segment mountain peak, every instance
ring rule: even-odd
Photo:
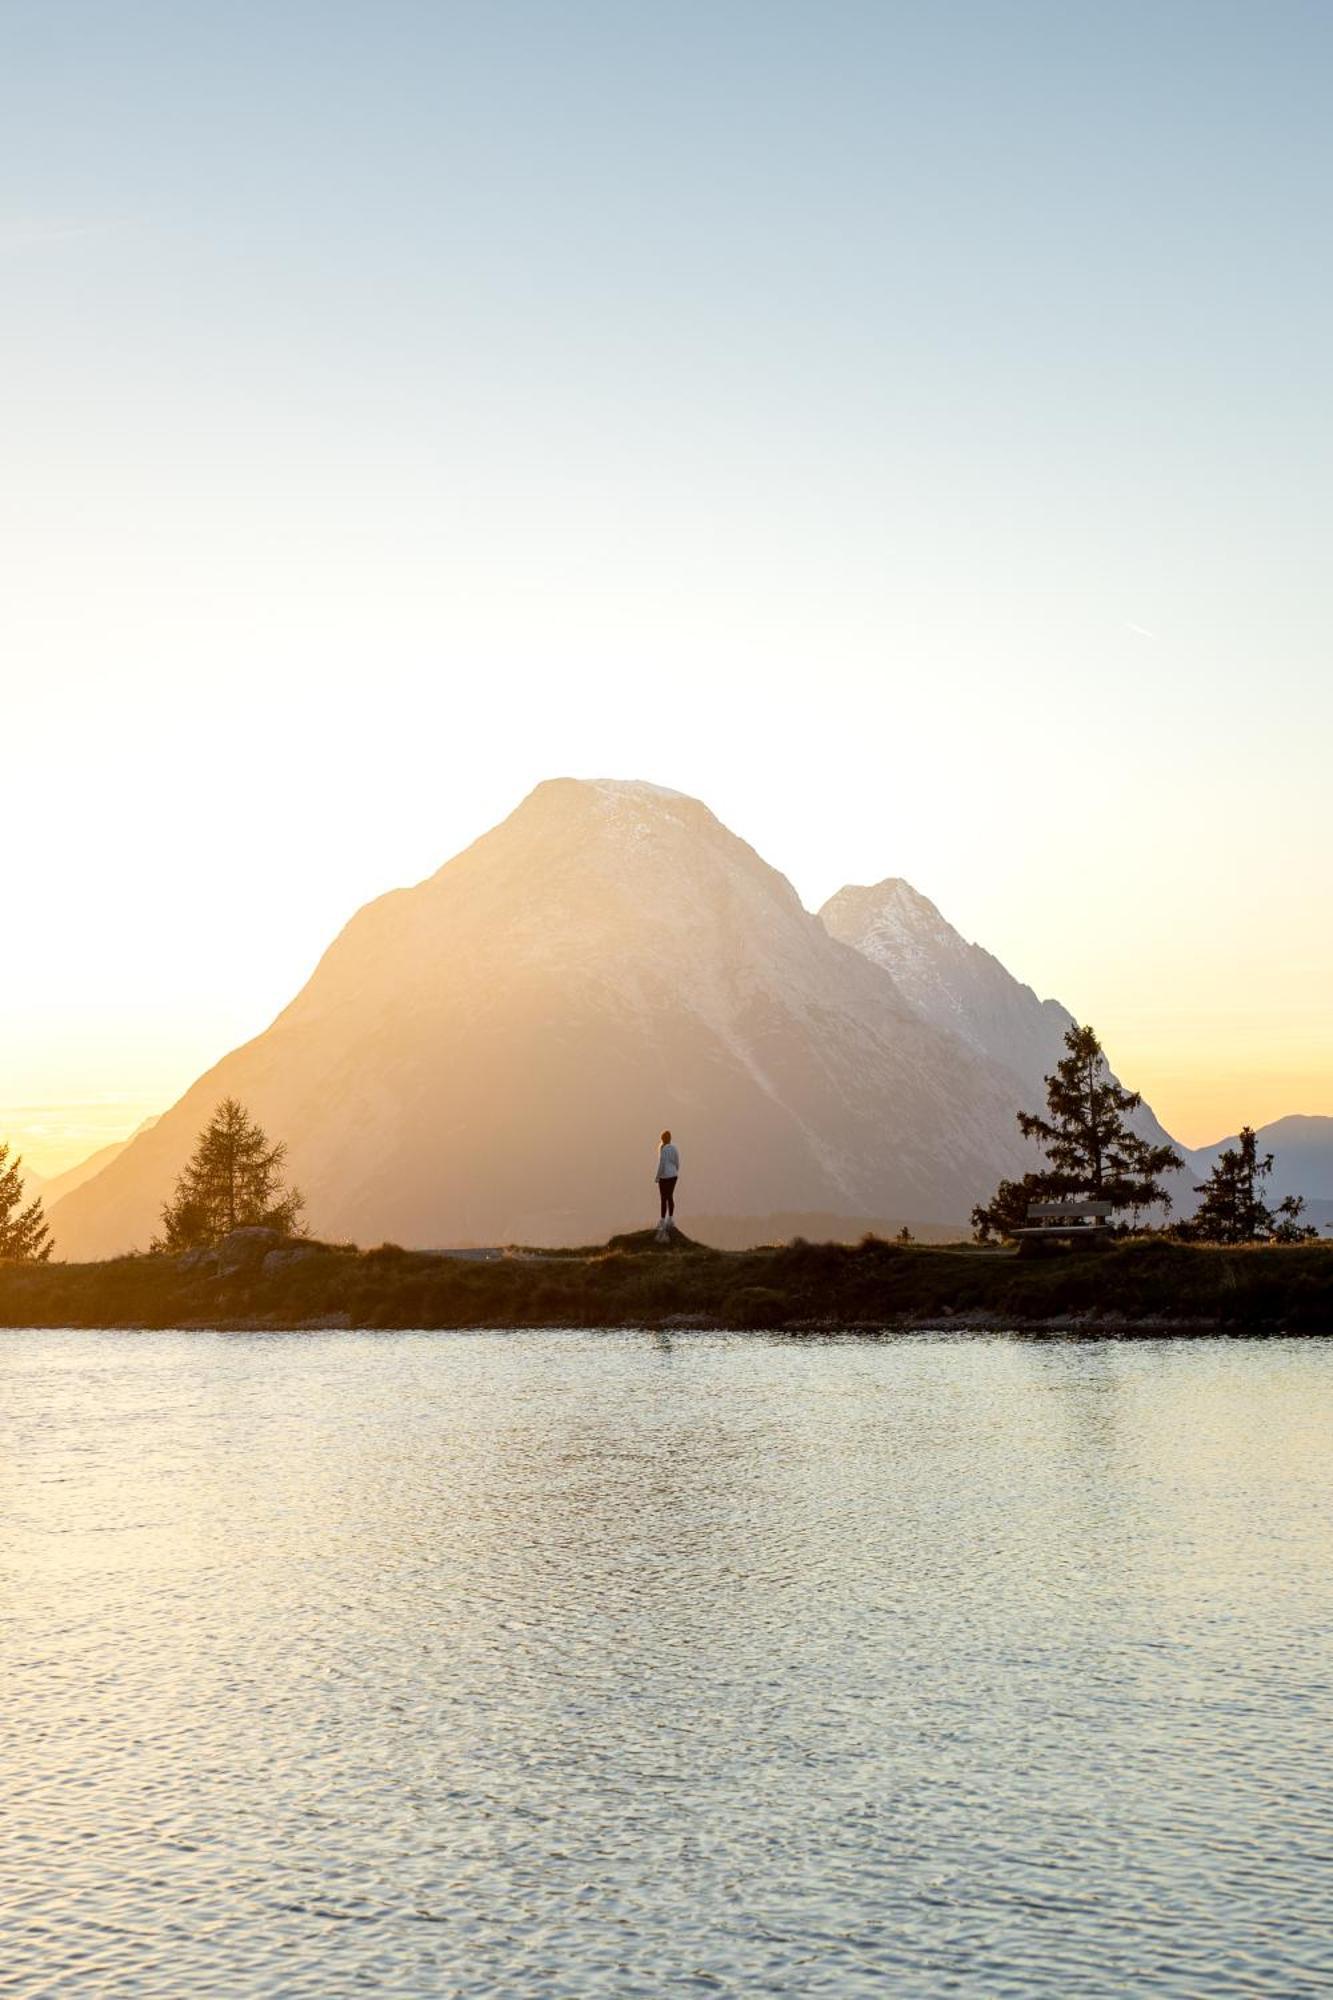
[[[923,936],[936,945],[965,952],[972,949],[933,903],[902,877],[888,877],[873,885],[847,885],[828,901],[819,915],[836,937],[853,928],[862,939],[875,935],[904,941]],[[857,947],[867,951],[865,943]]]
[[[870,887],[849,885],[827,902],[819,915],[832,936],[855,949],[891,975],[901,996],[925,1022],[953,1034],[992,1064],[1007,1068],[1023,1087],[1021,1100],[1027,1108],[1042,1103],[1046,1078],[1065,1054],[1064,1037],[1074,1017],[1054,999],[1042,1000],[983,947],[965,940],[930,901],[901,878],[890,877]],[[1168,1139],[1148,1105],[1136,1113],[1135,1127],[1154,1144]],[[1173,1185],[1173,1199],[1185,1201],[1185,1190]]]
[[[518,871],[526,884],[527,914],[542,922],[596,902],[604,919],[651,926],[662,918],[674,923],[691,900],[716,914],[720,899],[734,894],[788,911],[806,926],[818,925],[801,904],[792,885],[696,797],[641,779],[559,777],[538,784],[505,820],[436,874],[437,883],[454,882],[461,867],[478,876]],[[681,942],[697,927],[687,926]]]
[[[606,805],[638,804],[648,809],[658,809],[678,802],[701,808],[701,802],[679,791],[643,779],[603,778],[579,779],[567,775],[541,780],[519,805],[519,811],[534,803],[551,804],[579,799]]]
[[[542,780],[524,797],[509,819],[533,815],[596,814],[611,820],[636,814],[668,819],[678,817],[716,819],[703,802],[683,792],[640,779],[610,778],[577,778],[565,776]]]
[[[702,834],[714,844],[731,845],[738,856],[754,852],[723,825],[703,802],[682,792],[640,779],[557,777],[540,782],[499,826],[482,839],[487,842],[538,831],[543,841],[568,831],[586,847],[589,841],[616,849],[634,848],[648,839],[697,838]]]
[[[1062,1036],[1071,1018],[1055,1001],[1042,1002],[983,948],[964,939],[929,899],[902,878],[890,877],[870,886],[848,885],[829,900],[818,914],[831,934],[889,972],[906,1000],[925,1019],[956,1034],[993,1060],[1013,1068],[1023,1079],[1037,1082],[1057,1058]]]
[[[904,878],[891,875],[872,885],[848,884],[838,894],[838,898],[856,899],[879,905],[899,904],[914,910],[923,910],[939,916],[937,907]]]
[[[303,989],[264,1034],[233,1052],[94,1180],[62,1200],[55,1234],[63,1255],[105,1254],[147,1240],[163,1198],[218,1098],[234,1094],[289,1152],[292,1172],[322,1233],[412,1243],[586,1242],[611,1234],[651,1200],[652,1140],[667,1123],[681,1134],[691,1201],[708,1212],[837,1211],[953,1221],[1022,1159],[1009,1080],[975,1052],[917,1017],[882,971],[835,943],[784,878],[697,800],[643,780],[558,778],[538,786],[507,818],[420,884],[382,896],[352,917]]]

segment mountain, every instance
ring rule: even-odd
[[[788,1244],[798,1239],[817,1244],[832,1242],[859,1244],[867,1234],[893,1240],[906,1227],[914,1240],[925,1243],[957,1243],[964,1232],[959,1223],[922,1222],[917,1218],[876,1215],[858,1216],[843,1212],[814,1212],[788,1211],[768,1215],[702,1214],[690,1215],[690,1231],[695,1239],[716,1249],[741,1250],[763,1245]]]
[[[87,1259],[148,1243],[162,1202],[219,1098],[235,1094],[273,1137],[288,1141],[291,1176],[307,1192],[309,1223],[318,1234],[413,1244],[593,1241],[651,1214],[657,1131],[670,1124],[683,1148],[682,1213],[830,1212],[956,1222],[1024,1157],[1013,1119],[1013,1081],[977,1048],[923,1018],[883,969],[830,935],[783,878],[694,799],[637,782],[555,780],[539,785],[509,818],[418,886],[385,895],[357,912],[296,998],[263,1034],[221,1060],[158,1123],[51,1213],[60,1256]]]
[[[1256,1134],[1259,1155],[1273,1154],[1274,1168],[1266,1184],[1266,1198],[1276,1201],[1293,1194],[1305,1197],[1309,1212],[1303,1219],[1321,1225],[1333,1222],[1333,1117],[1291,1115],[1258,1128]],[[1200,1181],[1207,1178],[1223,1151],[1238,1145],[1238,1134],[1190,1153],[1189,1164]]]
[[[46,1181],[41,1190],[46,1208],[49,1212],[54,1204],[104,1170],[139,1134],[151,1129],[158,1122],[155,1116],[142,1121],[128,1139],[109,1143],[76,1164]]]
[[[929,900],[900,878],[889,878],[871,887],[848,885],[831,897],[818,914],[832,936],[863,954],[892,977],[897,991],[925,1023],[956,1035],[995,1070],[1008,1072],[1017,1082],[1011,1110],[1045,1108],[1044,1080],[1066,1053],[1063,1037],[1074,1018],[1057,1000],[1039,998],[1032,988],[1018,981],[991,953],[961,937]],[[1180,1147],[1188,1171],[1166,1177],[1175,1214],[1193,1210],[1194,1164]],[[1130,1121],[1141,1136],[1155,1144],[1174,1143],[1146,1103]]]
[[[982,1056],[1015,1072],[1027,1089],[1034,1109],[1042,1094],[1042,1080],[1063,1053],[1063,1037],[1073,1018],[1056,1000],[1040,1000],[1031,987],[1019,983],[991,953],[963,938],[944,918],[935,905],[901,878],[891,878],[871,887],[848,885],[832,897],[818,913],[828,932],[890,973],[900,994],[924,1021],[957,1035]]]

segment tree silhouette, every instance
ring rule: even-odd
[[[20,1172],[22,1157],[16,1156],[9,1164],[9,1146],[0,1142],[0,1261],[45,1262],[51,1257],[52,1246],[40,1196],[23,1206],[23,1184]]]
[[[1126,1120],[1141,1107],[1141,1094],[1127,1090],[1112,1076],[1094,1029],[1075,1023],[1065,1032],[1066,1055],[1046,1079],[1047,1115],[1018,1112],[1018,1123],[1025,1137],[1038,1141],[1046,1155],[1047,1167],[1001,1183],[990,1203],[973,1208],[972,1220],[980,1240],[1011,1234],[1025,1222],[1030,1202],[1079,1198],[1109,1203],[1113,1210],[1141,1211],[1155,1207],[1169,1210],[1172,1202],[1159,1177],[1184,1163],[1171,1145],[1153,1145],[1132,1130]]]
[[[1287,1196],[1271,1210],[1265,1202],[1261,1185],[1273,1169],[1274,1155],[1257,1155],[1257,1135],[1252,1127],[1243,1127],[1236,1146],[1225,1150],[1216,1161],[1202,1192],[1203,1198],[1195,1215],[1179,1232],[1190,1240],[1229,1245],[1269,1240],[1286,1243],[1314,1240],[1318,1230],[1299,1222],[1306,1204],[1301,1196]]]
[[[151,1245],[154,1251],[176,1252],[215,1245],[236,1228],[262,1225],[288,1235],[296,1231],[305,1200],[297,1190],[284,1188],[281,1171],[287,1148],[281,1143],[270,1145],[266,1135],[234,1098],[223,1099],[199,1139],[193,1157],[177,1181],[174,1196],[162,1209],[162,1234]]]
[[[1290,1244],[1319,1240],[1319,1231],[1316,1226],[1301,1223],[1299,1219],[1306,1209],[1306,1202],[1303,1196],[1289,1195],[1279,1201],[1274,1212],[1274,1226],[1271,1239],[1276,1243]]]

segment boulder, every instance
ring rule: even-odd
[[[266,1226],[248,1226],[231,1231],[217,1247],[218,1267],[225,1274],[249,1269],[260,1265],[268,1254],[284,1244],[285,1240],[280,1231]]]
[[[318,1254],[313,1245],[297,1243],[270,1249],[263,1257],[262,1270],[268,1276]]]
[[[202,1269],[217,1269],[218,1255],[216,1248],[204,1247],[186,1251],[176,1258],[176,1267],[179,1272],[186,1273]]]

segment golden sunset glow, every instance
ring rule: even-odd
[[[0,492],[5,801],[25,859],[6,892],[0,1014],[0,1110],[5,1134],[48,1172],[169,1104],[214,1060],[267,1025],[363,901],[432,873],[550,775],[646,777],[703,799],[818,905],[842,884],[903,876],[1022,980],[1096,1024],[1116,1065],[1186,1143],[1293,1112],[1333,1114],[1327,756],[1333,717],[1311,413],[1326,407],[1325,277],[1307,253],[1318,175],[1296,168],[1285,99],[1250,102],[1243,144],[1171,80],[1198,52],[1177,24],[1145,70],[1128,34],[1090,53],[980,34],[973,54],[926,20],[858,6],[826,45],[695,20],[689,74],[712,78],[703,100],[641,93],[659,31],[623,19],[589,68],[549,22],[473,41],[444,9],[414,56],[436,80],[428,115],[366,16],[340,9],[317,86],[295,30],[274,33],[263,102],[210,9],[177,18],[168,46],[110,8],[83,21],[80,64],[124,78],[68,119],[60,38],[32,26],[1,230],[11,398]],[[356,78],[372,138],[350,150],[332,107]],[[1188,159],[1211,188],[1206,212],[1169,194]],[[1126,92],[1136,135],[1123,186],[1095,163],[1122,155]],[[496,128],[494,89],[545,108]],[[556,97],[582,136],[576,149],[551,142]],[[1222,77],[1235,50],[1219,28],[1207,55]]]
[[[1333,1626],[1333,593],[1332,3],[1240,0],[19,0],[0,8],[0,1726],[0,1989],[37,2000],[348,2000],[349,1995],[985,1997],[1290,2000],[1328,1987],[1327,1633]]]

